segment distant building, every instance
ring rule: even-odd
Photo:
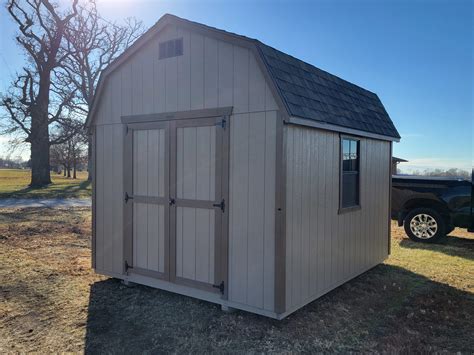
[[[393,156],[392,157],[392,174],[396,175],[397,173],[397,168],[398,164],[404,162],[408,162],[407,160],[403,159]]]

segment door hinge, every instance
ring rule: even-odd
[[[222,122],[217,123],[216,126],[220,126],[221,128],[225,130],[226,128],[226,119],[225,117],[220,121]]]
[[[213,207],[219,207],[224,214],[225,210],[225,201],[223,198],[221,202],[217,204],[213,204]]]
[[[129,269],[133,269],[133,266],[129,265],[127,261],[126,259],[124,263],[125,271],[126,273]]]
[[[124,197],[125,203],[128,203],[128,199],[129,200],[133,199],[133,197],[129,195],[128,194],[126,191],[125,195],[125,199]]]
[[[220,284],[215,284],[211,286],[218,289],[219,289],[220,293],[224,295],[225,285],[223,280]]]

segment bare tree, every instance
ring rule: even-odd
[[[75,127],[77,120],[74,116],[72,107],[75,90],[69,89],[61,75],[63,64],[70,54],[64,44],[66,31],[71,21],[78,13],[77,4],[79,0],[73,0],[71,8],[67,11],[60,11],[58,5],[48,0],[9,0],[7,4],[7,10],[17,25],[19,30],[16,40],[19,46],[25,51],[28,64],[14,81],[10,92],[3,96],[0,103],[8,112],[11,123],[10,131],[22,130],[25,136],[25,141],[31,144],[31,165],[32,171],[31,186],[43,186],[50,183],[49,149],[51,144],[59,144],[71,138],[57,135],[55,139],[50,142],[50,131],[62,126]]]
[[[50,157],[51,165],[63,167],[64,176],[75,179],[77,178],[77,171],[79,166],[84,164],[87,160],[86,151],[86,142],[83,135],[79,134],[76,134],[65,142],[51,147]],[[71,174],[71,169],[72,171],[72,177]]]
[[[124,24],[111,23],[101,18],[97,11],[95,0],[91,0],[87,7],[79,6],[78,13],[71,21],[66,32],[68,51],[73,54],[65,59],[64,66],[72,83],[77,91],[79,100],[78,106],[86,116],[89,111],[95,98],[96,88],[101,72],[140,36],[144,32],[142,22],[132,18],[126,19]],[[91,162],[91,144],[89,139],[88,150],[88,161]]]

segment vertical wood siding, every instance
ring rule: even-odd
[[[367,139],[361,139],[360,148],[360,195],[361,209],[339,214],[339,169],[340,139],[337,133],[295,126],[287,126],[287,173],[286,270],[286,310],[293,309],[327,292],[342,283],[384,260],[388,254],[388,228],[390,149],[390,142]]]
[[[275,218],[275,180],[276,122],[277,116],[275,112],[242,114],[233,116],[231,120],[230,159],[230,199],[229,244],[229,299],[233,301],[264,309],[273,310],[274,306],[274,256],[275,234],[274,226]]]
[[[229,300],[268,310],[274,310],[274,267],[275,159],[277,105],[269,87],[252,53],[247,49],[180,28],[169,26],[108,77],[107,86],[94,122],[97,127],[97,235],[96,250],[98,270],[121,273],[122,267],[122,237],[123,195],[122,166],[123,138],[121,116],[231,106],[235,108],[230,120],[231,138],[230,155],[229,248]],[[158,60],[158,43],[164,40],[183,37],[183,56]],[[204,279],[204,266],[200,266],[199,277]],[[113,174],[104,168],[112,168]],[[104,249],[105,244],[112,249]],[[113,203],[108,200],[113,197]],[[184,208],[180,213],[185,214]]]

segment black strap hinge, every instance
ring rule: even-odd
[[[223,281],[219,284],[211,285],[215,288],[219,289],[220,293],[223,294],[224,294],[225,286],[224,281]]]
[[[124,197],[125,203],[128,203],[128,199],[129,200],[133,199],[133,197],[129,195],[128,194],[126,191],[125,195],[125,199]]]
[[[124,263],[125,268],[125,272],[126,272],[130,269],[133,269],[133,266],[129,265],[126,259]]]
[[[223,198],[221,202],[217,204],[213,204],[213,207],[219,207],[224,214],[225,210],[225,201]]]
[[[222,122],[217,123],[216,126],[220,126],[221,128],[225,130],[226,128],[226,119],[225,117],[220,121]]]

